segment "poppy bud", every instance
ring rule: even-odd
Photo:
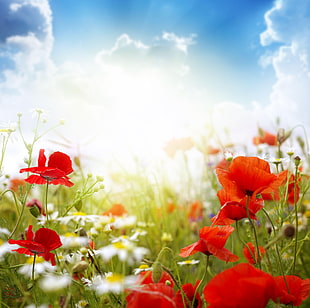
[[[36,219],[40,214],[40,213],[39,209],[35,206],[31,206],[29,209],[30,212],[32,216],[34,216]]]
[[[162,267],[160,263],[161,262],[155,261],[152,267],[153,269],[152,274],[152,278],[154,282],[154,283],[158,283],[160,281],[162,274]]]
[[[80,211],[82,207],[82,200],[78,200],[74,202],[74,206],[77,211]]]
[[[294,158],[295,166],[298,167],[299,166],[301,159],[299,156],[297,156]]]
[[[34,199],[26,203],[26,207],[29,207],[29,210],[32,215],[37,218],[40,214],[44,215],[44,213],[43,209],[42,204],[39,200],[35,199]]]
[[[79,157],[75,156],[73,159],[74,162],[76,166],[80,168],[81,166],[81,162]]]

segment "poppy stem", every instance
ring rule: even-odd
[[[20,210],[18,218],[16,223],[11,233],[8,238],[9,239],[11,239],[16,231],[19,225],[24,212],[26,200],[28,196],[29,190],[30,192],[31,185],[29,185],[29,187],[26,192],[25,196],[24,196],[22,201],[21,202],[21,210]],[[14,198],[15,200],[15,197]]]
[[[249,220],[250,224],[252,228],[255,242],[255,246],[257,254],[257,257],[255,256],[254,260],[257,265],[258,263],[258,265],[261,270],[261,263],[260,265],[261,258],[258,243],[258,239],[255,226],[250,216],[249,210],[250,196],[246,196],[246,210],[247,216]]]
[[[32,279],[33,283],[35,279],[35,267],[36,255],[38,254],[34,253],[33,261],[32,272]]]
[[[241,238],[239,230],[239,224],[237,219],[236,224],[236,229],[237,235],[239,239],[242,243],[248,250],[253,260],[256,261],[255,256],[253,253],[253,252],[247,243]]]
[[[281,274],[282,275],[287,289],[289,294],[289,289],[287,281],[285,275],[283,267],[282,261],[279,250],[277,242],[283,237],[280,236],[278,236],[276,237],[264,247],[266,250],[266,251],[273,245],[275,245],[276,254],[278,259],[278,262]],[[264,214],[265,214],[271,225],[273,233],[274,233],[275,235],[276,231],[275,227],[267,211],[263,208],[262,210]]]
[[[298,178],[298,168],[300,161],[300,159],[297,160],[295,157],[295,165],[294,184],[294,203],[295,221],[295,240],[294,251],[293,270],[292,268],[293,273],[295,273],[296,261],[297,257],[298,241],[298,218],[297,199],[297,188],[298,182],[297,184]]]
[[[49,224],[48,209],[48,193],[49,183],[47,179],[47,181],[45,191],[45,205],[46,221],[47,225]]]
[[[203,276],[195,290],[195,291],[191,305],[192,308],[195,308],[195,302],[197,293],[199,293],[201,287],[202,289],[204,282],[204,281],[206,278],[208,271],[210,255],[205,255],[207,256],[205,268]]]

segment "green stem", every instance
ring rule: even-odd
[[[47,179],[47,181],[45,191],[45,207],[46,221],[47,225],[49,224],[48,209],[48,191],[49,183]]]
[[[256,261],[255,256],[252,251],[250,247],[248,245],[242,238],[240,234],[239,227],[239,223],[240,222],[236,221],[236,232],[238,237],[241,242],[248,250],[250,254],[254,261]]]
[[[200,289],[203,287],[205,279],[206,279],[208,271],[210,255],[207,255],[206,262],[206,264],[203,276],[195,290],[193,298],[191,305],[192,308],[196,307],[195,306],[195,302],[197,293],[199,293]]]
[[[3,135],[3,140],[1,153],[0,166],[0,171],[2,170],[2,166],[4,159],[7,146],[11,133],[11,130],[10,132],[9,130],[8,135],[6,139]]]
[[[246,210],[247,216],[249,220],[250,224],[252,228],[255,242],[255,246],[257,253],[257,258],[254,258],[255,263],[258,264],[259,268],[261,268],[261,258],[258,243],[258,239],[256,229],[254,224],[250,216],[249,210],[250,196],[246,196]]]
[[[298,241],[298,218],[297,199],[297,195],[296,197],[297,191],[297,184],[298,170],[298,166],[297,164],[295,168],[294,181],[294,203],[295,221],[295,237],[294,254],[293,269],[293,273],[295,273],[296,261],[297,257]]]
[[[31,188],[31,185],[29,185],[29,188],[28,188],[24,197],[21,203],[22,207],[21,206],[21,211],[19,212],[19,216],[15,225],[11,233],[8,238],[9,239],[11,239],[16,231],[19,225],[24,212],[25,205],[28,194]]]
[[[276,254],[278,259],[278,263],[280,268],[281,275],[282,275],[287,289],[289,294],[289,288],[285,275],[280,254],[277,242],[279,242],[277,241],[283,237],[280,236],[278,236],[274,238],[275,239],[265,246],[266,251],[270,246],[274,244],[275,246]],[[263,207],[263,211],[270,223],[272,227],[273,231],[274,235],[275,233],[275,227],[269,215],[265,209]]]
[[[35,279],[35,267],[36,255],[38,254],[34,253],[33,261],[32,272],[32,279],[33,283]]]

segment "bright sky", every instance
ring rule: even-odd
[[[103,157],[121,153],[128,155],[127,151],[149,155],[173,137],[183,137],[200,130],[212,122],[216,130],[228,129],[237,136],[244,132],[255,133],[258,124],[269,129],[275,129],[276,116],[280,116],[284,125],[308,124],[309,113],[310,69],[309,65],[310,45],[310,0],[254,1],[242,0],[91,0],[0,0],[0,123],[3,127],[9,121],[16,122],[16,114],[21,111],[25,117],[25,130],[32,129],[30,112],[31,108],[42,108],[47,111],[48,123],[53,124],[64,118],[67,124],[60,131],[65,137],[83,148],[87,144],[88,154],[100,152]]]

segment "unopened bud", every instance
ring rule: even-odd
[[[294,158],[295,166],[298,167],[299,166],[301,159],[299,156],[297,156]]]
[[[35,206],[31,206],[29,209],[30,212],[32,216],[34,216],[36,219],[40,214],[40,213],[39,209]]]
[[[78,200],[74,202],[74,206],[77,211],[80,211],[82,207],[83,203],[82,204],[82,200]]]
[[[152,278],[154,282],[154,283],[158,283],[160,281],[162,274],[162,267],[160,263],[161,262],[155,261],[152,267],[153,269],[152,274]]]
[[[75,156],[73,159],[74,162],[76,166],[80,168],[81,166],[81,162],[79,157]]]

